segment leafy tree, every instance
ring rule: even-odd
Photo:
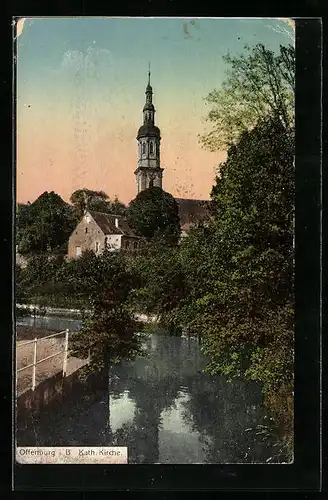
[[[128,302],[129,295],[134,286],[134,277],[127,271],[123,260],[118,253],[106,252],[102,256],[97,256],[92,252],[85,252],[83,256],[78,260],[67,262],[65,267],[62,271],[67,276],[67,280],[72,286],[75,292],[80,298],[86,309],[91,310],[91,313],[85,316],[81,330],[72,335],[72,354],[85,359],[90,353],[90,363],[87,367],[87,372],[101,371],[109,368],[109,358],[112,363],[116,363],[122,358],[131,358],[140,352],[139,341],[135,334],[137,326]]]
[[[165,243],[174,244],[178,242],[180,234],[180,223],[178,206],[172,195],[164,191],[158,187],[153,187],[140,192],[135,199],[130,202],[127,212],[127,219],[129,223],[138,235],[148,238],[152,238],[159,239]]]
[[[143,313],[156,315],[165,326],[169,328],[172,333],[175,328],[175,324],[171,323],[170,316],[171,312],[177,308],[182,300],[188,293],[186,289],[186,281],[184,273],[185,269],[182,266],[179,257],[179,250],[177,246],[164,246],[159,242],[156,241],[147,247],[145,251],[131,259],[131,270],[138,280],[138,286],[134,291],[132,296],[134,300],[133,305],[136,310]]]
[[[204,147],[213,151],[220,149],[225,149],[227,145],[235,144],[241,133],[254,127],[259,120],[271,116],[277,116],[286,129],[294,129],[295,51],[293,46],[280,46],[280,53],[276,54],[266,48],[262,44],[258,44],[253,47],[245,46],[247,53],[235,56],[229,54],[224,57],[225,62],[230,65],[227,76],[220,89],[214,89],[206,98],[206,102],[212,107],[206,119],[213,125],[212,131],[202,136],[201,141]]]
[[[84,188],[74,191],[71,196],[70,200],[73,205],[75,214],[78,220],[82,217],[85,210],[87,209],[101,212],[121,215],[125,215],[126,208],[124,204],[119,201],[117,197],[115,197],[114,201],[111,201],[108,196],[104,191],[95,191]]]
[[[109,202],[109,197],[105,192],[101,191],[96,191],[83,188],[84,189],[79,189],[73,192],[70,198],[70,200],[73,205],[75,212],[77,218],[80,219],[86,209],[100,211],[107,211],[108,206]]]
[[[53,192],[45,192],[36,199],[32,204],[28,205],[19,206],[17,212],[17,223],[16,221],[18,251],[23,254],[40,253],[48,251],[62,250],[65,253],[68,238],[76,223],[70,206],[62,200],[61,196]]]
[[[227,161],[222,166],[212,191],[212,199],[215,215],[212,227],[204,229],[209,233],[205,244],[202,233],[186,239],[181,246],[181,257],[185,263],[189,294],[176,312],[176,321],[187,326],[190,332],[200,334],[202,338],[202,348],[210,359],[208,371],[233,377],[244,377],[262,382],[267,401],[276,401],[276,414],[292,429],[291,403],[293,386],[294,316],[293,270],[294,260],[293,242],[294,226],[294,136],[276,117],[259,122],[253,130],[243,133],[236,145],[229,148]]]
[[[123,203],[118,200],[117,196],[116,195],[112,203],[111,201],[111,205],[110,209],[111,213],[117,215],[126,216],[127,208]]]
[[[44,253],[42,254],[34,254],[28,259],[26,267],[22,268],[16,265],[16,301],[19,303],[30,303],[42,306],[46,305],[63,307],[71,305],[67,299],[65,302],[64,287],[62,282],[58,281],[58,274],[64,264],[64,257],[61,255],[51,255]],[[70,293],[67,298],[71,298]]]
[[[30,203],[26,204],[18,203],[16,209],[16,241],[19,242],[22,240],[23,235],[24,231],[27,226],[31,222],[30,219],[29,215],[30,211],[29,209],[30,207]]]

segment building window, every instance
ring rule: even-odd
[[[142,154],[145,154],[146,152],[146,145],[144,142],[142,145]]]
[[[99,242],[96,242],[95,245],[95,251],[98,252],[99,250]]]
[[[154,185],[154,181],[155,180],[151,179],[149,181],[149,188],[152,188]]]
[[[86,235],[88,232],[88,228],[86,226],[85,231]]]
[[[108,238],[106,235],[104,242],[105,249],[109,248],[108,247]]]
[[[81,253],[81,247],[77,246],[76,249],[76,257],[82,256],[81,255],[82,251]]]
[[[150,154],[153,154],[153,142],[150,142]]]

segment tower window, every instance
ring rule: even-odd
[[[153,154],[153,142],[150,142],[150,154]]]
[[[146,145],[144,142],[142,145],[142,154],[145,154],[146,152]]]

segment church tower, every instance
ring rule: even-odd
[[[150,82],[150,69],[148,75],[148,84],[146,88],[146,101],[143,110],[143,124],[139,129],[137,137],[138,145],[138,167],[135,171],[137,186],[137,194],[150,187],[155,186],[162,188],[162,174],[164,169],[160,168],[160,130],[155,124],[155,109],[152,100],[153,91]]]

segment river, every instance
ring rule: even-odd
[[[189,464],[194,463],[264,463],[273,457],[275,437],[266,435],[265,428],[269,420],[265,413],[260,389],[256,383],[241,380],[230,382],[219,376],[211,376],[203,372],[206,361],[196,340],[152,333],[145,342],[145,355],[132,362],[124,362],[112,368],[108,382],[109,391],[104,388],[96,398],[87,395],[78,403],[65,403],[60,412],[33,422],[29,430],[22,433],[17,433],[17,441],[19,446],[128,446],[129,463]],[[18,319],[17,323],[41,328],[78,330],[81,325],[81,321],[52,317],[36,318],[27,317]]]

